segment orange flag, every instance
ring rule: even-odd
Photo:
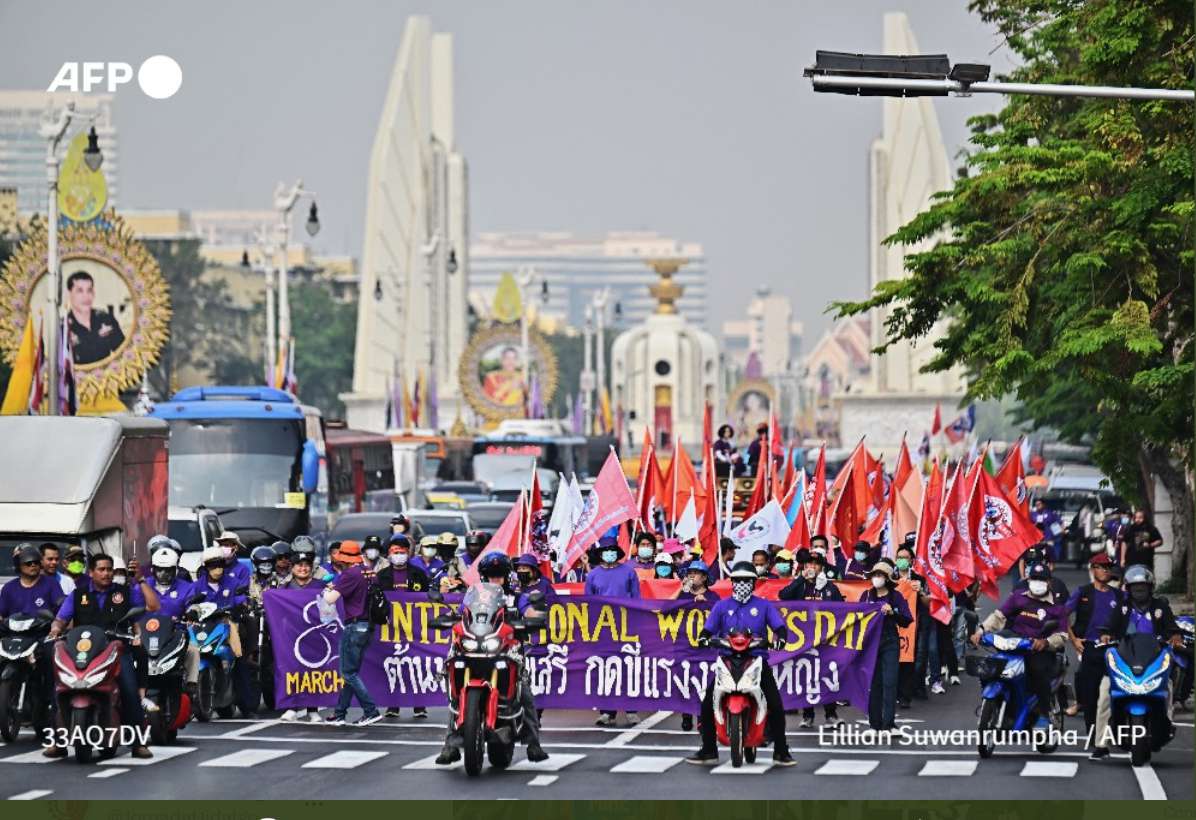
[[[1029,515],[1029,501],[1025,478],[1023,451],[1025,440],[1022,436],[1008,452],[996,476],[997,483],[1003,490],[1011,503],[1015,504],[1025,517]]]
[[[753,491],[745,511],[742,517],[744,521],[748,520],[763,508],[766,502],[766,486],[770,460],[766,458],[759,458]]]
[[[660,496],[664,487],[664,480],[656,456],[655,447],[648,429],[645,428],[643,446],[641,450],[639,473],[637,485],[637,508],[641,526],[645,531],[655,534],[653,522],[655,508],[660,505]]]
[[[943,476],[939,469],[938,462],[934,460],[923,498],[919,519],[915,552],[915,570],[926,579],[930,593],[930,615],[945,625],[951,619],[951,596],[947,586],[946,572],[942,566],[940,516],[943,488]]]
[[[665,481],[665,491],[662,503],[671,520],[675,523],[688,499],[690,493],[693,491],[696,509],[704,509],[705,492],[691,461],[678,437]]]

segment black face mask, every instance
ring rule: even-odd
[[[1148,604],[1151,599],[1151,595],[1152,591],[1150,587],[1144,584],[1134,584],[1129,591],[1130,598],[1132,602],[1138,605]]]
[[[531,585],[534,581],[533,573],[517,573],[517,576],[521,584],[525,586]]]

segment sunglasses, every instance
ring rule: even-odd
[[[41,561],[35,560],[31,560],[29,561],[25,561],[21,563],[21,566],[40,566]]]

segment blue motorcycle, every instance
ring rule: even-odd
[[[237,660],[229,643],[230,628],[227,620],[229,612],[218,609],[215,603],[205,602],[192,605],[186,612],[191,643],[199,648],[200,656],[197,697],[194,706],[195,717],[201,722],[211,721],[213,713],[221,718],[228,719],[234,715],[233,666]]]
[[[1173,651],[1176,664],[1175,703],[1177,708],[1185,704],[1193,692],[1194,669],[1194,644],[1196,644],[1196,618],[1190,615],[1176,616],[1177,624],[1181,631],[1183,643],[1182,647]]]
[[[1174,735],[1174,728],[1168,716],[1169,677],[1173,670],[1173,653],[1150,632],[1127,635],[1118,645],[1106,651],[1106,669],[1110,682],[1111,712],[1109,726],[1119,747],[1130,752],[1131,764],[1137,768],[1150,762],[1151,754],[1160,750]]]
[[[985,633],[979,642],[993,653],[986,655],[970,655],[965,660],[966,672],[980,681],[982,699],[979,711],[978,729],[981,733],[977,751],[982,759],[991,757],[1002,734],[1009,731],[1030,731],[1036,727],[1037,697],[1030,689],[1024,660],[1032,650],[1033,641],[1006,630],[999,633]],[[1059,733],[1063,731],[1064,713],[1059,694],[1066,674],[1066,659],[1060,652],[1051,685],[1052,699],[1049,710],[1049,727]],[[1045,754],[1055,751],[1058,744],[1047,742],[1036,745],[1036,751]]]

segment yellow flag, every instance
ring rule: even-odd
[[[513,323],[519,321],[522,311],[520,292],[514,278],[511,273],[507,272],[502,274],[494,299],[492,310],[493,318],[500,323]]]
[[[16,356],[0,414],[7,415],[23,415],[28,413],[30,397],[34,373],[36,350],[33,326],[33,318],[31,315],[26,323],[20,347]]]
[[[609,435],[614,429],[613,417],[609,395],[604,385],[600,390],[600,405],[602,424],[602,435]]]

